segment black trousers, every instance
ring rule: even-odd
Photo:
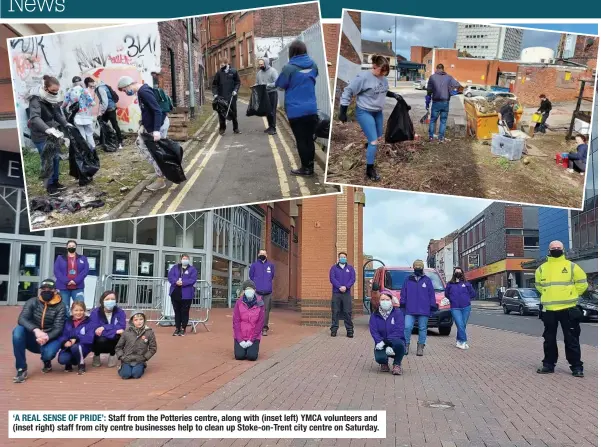
[[[578,172],[585,172],[586,167],[584,161],[580,160],[578,154],[570,153],[568,155],[569,163],[569,167],[574,170]]]
[[[275,92],[270,92],[268,93],[269,97],[272,107],[272,112],[267,116],[268,126],[271,128],[275,129],[276,127],[276,120],[278,101],[278,95],[277,91],[273,91]]]
[[[103,336],[95,336],[92,349],[94,355],[99,355],[105,353],[107,353],[111,355],[115,355],[115,348],[120,338],[120,334],[115,337],[116,338],[110,339]]]
[[[331,305],[332,309],[332,320],[331,331],[337,331],[339,327],[339,322],[340,318],[343,318],[347,333],[354,333],[354,327],[352,319],[352,297],[349,291],[342,293],[338,292],[333,293],[332,301]]]
[[[301,161],[302,167],[306,168],[313,169],[314,164],[315,150],[314,135],[318,120],[318,115],[309,115],[304,117],[289,119],[290,125],[296,140],[298,153]]]
[[[565,350],[566,358],[572,370],[580,369],[584,366],[581,360],[581,352],[579,338],[581,330],[578,317],[579,311],[575,308],[556,311],[548,311],[542,312],[542,318],[544,325],[544,331],[543,335],[544,339],[544,356],[543,365],[554,368],[558,359],[557,333],[558,325],[561,325],[564,337]]]
[[[116,110],[111,110],[113,111],[107,111],[102,115],[102,119],[106,124],[106,122],[110,122],[112,126],[116,133],[119,143],[120,144],[122,144],[123,140],[122,134],[118,124]]]
[[[230,113],[231,113],[233,117],[232,121],[233,125],[233,130],[237,130],[238,128],[237,111],[237,98],[238,97],[234,96],[231,102],[230,109]],[[219,126],[220,130],[225,130],[227,126],[226,125],[226,118],[221,115],[219,115]],[[229,104],[229,98],[227,101],[228,101]]]
[[[189,319],[190,309],[193,299],[174,299],[172,296],[171,300],[174,312],[175,325],[176,329],[184,329],[187,327]]]
[[[258,357],[260,344],[258,340],[253,342],[253,343],[250,347],[245,349],[240,346],[238,342],[234,340],[234,354],[236,360],[243,360],[256,361]]]

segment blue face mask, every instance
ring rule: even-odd
[[[246,289],[244,292],[246,298],[250,299],[254,297],[255,295],[255,291],[252,289]]]
[[[345,257],[341,257],[340,259],[339,257],[339,263],[341,264],[345,264],[347,263],[347,259]]]
[[[183,266],[188,266],[189,264],[189,260],[187,259],[183,259],[181,262]]]
[[[104,303],[104,307],[109,310],[112,310],[116,305],[116,301],[105,301]]]
[[[135,94],[136,93],[132,90],[134,89],[126,89],[125,92],[127,96],[134,96]]]

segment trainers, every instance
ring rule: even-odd
[[[17,374],[13,379],[13,383],[22,383],[26,380],[28,375],[27,370],[28,369],[19,369],[17,370]]]
[[[65,364],[65,368],[64,371],[67,372],[72,372],[73,370],[73,366],[71,364],[67,364],[66,366]]]
[[[262,335],[264,336],[268,336],[268,329],[266,328],[265,327],[262,331]]]
[[[418,356],[422,356],[424,355],[424,351],[425,345],[423,344],[418,344],[417,349],[416,355]]]
[[[393,365],[392,372],[393,375],[402,375],[402,370],[401,365]]]
[[[86,369],[85,364],[80,364],[78,367],[78,375],[82,375],[86,373]]]
[[[185,336],[186,329],[184,328],[183,328],[179,330],[179,334],[178,335],[183,337],[184,336]]]
[[[52,371],[52,366],[51,361],[44,361],[43,364],[42,373],[48,373]]]
[[[178,328],[176,328],[172,335],[173,336],[179,336],[180,334],[180,329]]]
[[[67,189],[67,187],[58,182],[57,181],[54,185],[58,191],[62,191]]]
[[[160,190],[166,187],[166,185],[164,177],[157,177],[155,181],[146,187],[147,190],[151,191],[155,191]]]
[[[94,355],[93,360],[92,366],[95,367],[100,367],[101,365],[101,359],[100,355]]]
[[[118,148],[119,150],[123,149],[123,148],[122,144],[119,144]]]
[[[469,349],[469,346],[467,342],[464,342],[463,346],[464,344],[464,349]]]
[[[267,133],[272,129],[268,127],[268,128],[264,130],[264,133]]]
[[[235,134],[241,134],[241,131],[238,129],[234,129],[233,132]]]
[[[390,368],[388,364],[381,364],[380,367],[380,372],[390,372]]]
[[[50,185],[48,185],[47,190],[47,194],[50,196],[56,196],[60,194],[59,190],[58,190],[54,184]]]
[[[337,331],[331,331],[331,337],[336,337],[337,335]]]
[[[430,136],[428,141],[430,142],[434,142],[434,137],[432,136]]]
[[[347,335],[345,335],[349,338],[353,338],[354,336],[355,335],[351,332],[347,332]]]
[[[223,136],[225,133],[225,129],[220,129],[219,131],[219,135]]]
[[[299,176],[312,176],[315,172],[309,168],[303,167],[297,169],[293,169],[290,171],[292,175]]]
[[[550,374],[554,373],[554,368],[551,368],[545,365],[542,365],[544,366],[538,368],[536,372],[539,374]]]
[[[464,342],[457,341],[456,346],[458,348],[463,350],[468,348],[466,348],[466,343]]]
[[[117,364],[117,359],[115,355],[110,355],[108,361],[108,367],[111,368],[115,367]]]
[[[276,135],[276,133],[277,133],[275,129],[271,128],[267,133],[269,135]]]
[[[572,376],[580,378],[582,378],[584,377],[584,373],[582,369],[577,369],[572,371]]]

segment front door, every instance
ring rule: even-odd
[[[43,254],[43,244],[28,242],[14,243],[15,252],[13,256],[13,261],[17,258],[14,264],[18,271],[15,276],[18,277],[16,296],[9,297],[9,304],[22,304],[31,298],[37,295],[40,282],[42,281],[41,272],[41,261]],[[16,302],[13,301],[16,297]]]
[[[112,249],[111,254],[111,273],[107,279],[106,286],[116,292],[119,305],[126,308],[148,308],[154,305],[163,281],[157,278],[160,274],[157,263],[158,254],[152,251],[117,249]]]

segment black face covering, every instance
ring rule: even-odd
[[[266,66],[260,66],[260,69],[264,71],[266,70]]]
[[[74,253],[76,252],[76,248],[74,247],[71,247],[67,248],[67,251],[70,253]]]
[[[422,276],[424,271],[423,269],[414,269],[414,273],[418,276]]]
[[[551,257],[558,258],[562,256],[564,252],[563,251],[562,249],[553,249],[549,251]]]
[[[259,258],[259,260],[264,261],[268,258],[267,257],[266,255],[261,255],[257,258]]]
[[[43,290],[45,291],[41,291],[40,295],[45,302],[48,302],[52,300],[55,294],[55,292],[51,290]]]

